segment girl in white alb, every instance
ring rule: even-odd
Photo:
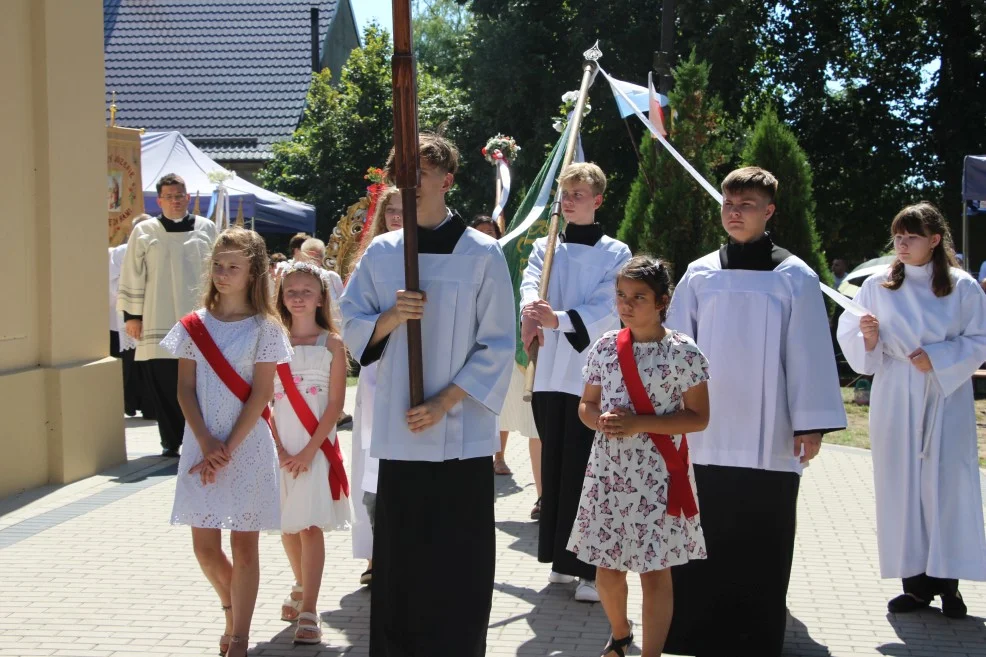
[[[325,552],[323,530],[349,529],[352,518],[349,485],[336,432],[336,423],[345,398],[347,361],[345,349],[333,322],[329,289],[317,266],[297,261],[283,270],[277,300],[277,309],[289,330],[294,356],[290,365],[279,366],[274,388],[273,425],[281,469],[280,489],[282,542],[295,578],[292,594],[282,604],[282,620],[299,621],[293,637],[296,643],[315,644],[321,641],[320,621],[317,612],[317,600],[323,572]]]
[[[171,523],[191,525],[194,551],[204,573],[217,592],[226,615],[226,629],[220,641],[220,654],[238,657],[247,654],[249,632],[259,584],[258,532],[280,528],[277,457],[271,431],[266,419],[276,365],[291,359],[291,349],[268,295],[267,253],[263,239],[257,233],[232,227],[219,235],[209,263],[211,278],[202,309],[185,316],[162,340],[161,347],[179,358],[177,396],[186,421]],[[221,530],[230,530],[231,559],[224,553]]]

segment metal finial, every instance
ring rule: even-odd
[[[596,62],[603,56],[603,54],[599,47],[599,41],[597,40],[593,46],[589,49],[583,53],[584,59],[589,61]]]
[[[115,118],[117,111],[117,107],[115,101],[115,91],[113,91],[111,97],[111,104],[109,109],[110,113],[110,125],[111,127],[115,126]]]

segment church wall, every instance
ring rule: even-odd
[[[0,28],[0,83],[0,141],[5,147],[0,162],[0,198],[4,199],[0,225],[0,305],[0,410],[4,418],[0,432],[0,496],[47,483],[67,483],[126,460],[122,413],[122,386],[119,362],[108,358],[108,279],[102,3],[98,0],[6,0]]]

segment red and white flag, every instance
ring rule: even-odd
[[[653,82],[653,76],[652,72],[648,72],[648,79],[649,115],[650,120],[656,129],[660,132],[662,136],[667,137],[668,133],[665,124],[664,115],[662,105],[668,105],[668,99],[656,92]]]

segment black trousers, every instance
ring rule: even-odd
[[[110,355],[121,360],[123,378],[124,410],[127,415],[134,416],[139,411],[143,411],[144,418],[153,419],[154,415],[151,406],[150,395],[144,391],[144,383],[140,368],[135,360],[135,349],[120,351],[120,334],[116,331],[110,331]]]
[[[185,421],[177,396],[178,372],[178,359],[150,359],[139,363],[143,373],[148,379],[148,389],[151,394],[153,407],[157,419],[162,448],[175,450],[179,449],[182,443]]]
[[[780,656],[783,647],[787,615],[786,598],[794,552],[797,499],[800,483],[799,474],[735,467],[694,465],[701,520],[709,557],[672,568],[674,595],[673,619],[664,651],[703,657],[734,655]]]
[[[374,524],[373,561],[373,593],[371,598],[370,657],[484,657],[491,608],[495,566],[494,487],[491,457],[435,462],[380,460]]]
[[[912,577],[902,578],[903,592],[912,594],[922,600],[926,601],[930,601],[936,596],[947,594],[955,594],[958,590],[958,579],[951,579],[931,577],[923,573]]]
[[[580,397],[562,392],[534,392],[532,400],[532,410],[542,445],[542,492],[539,525],[538,560],[542,563],[551,563],[553,571],[595,581],[596,568],[577,559],[575,554],[566,550],[577,515],[585,473],[594,437],[594,431],[585,426],[578,417]]]

